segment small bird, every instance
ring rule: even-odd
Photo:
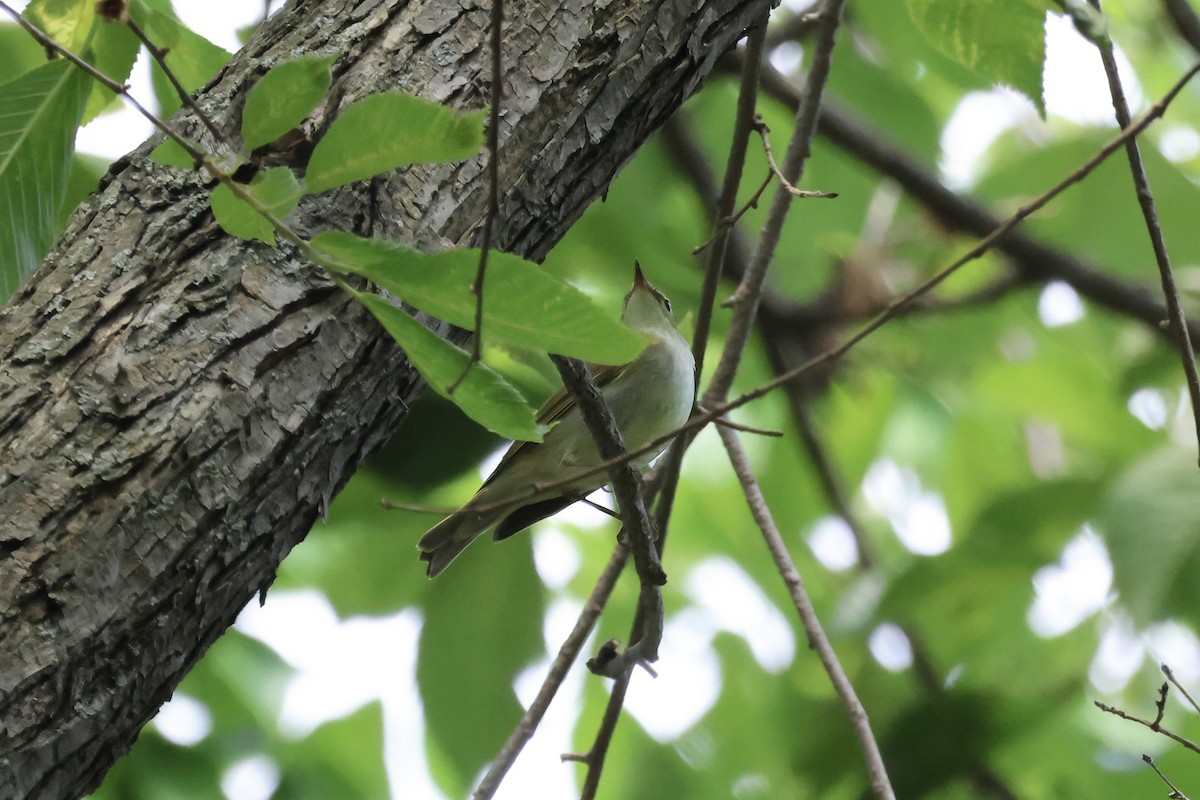
[[[605,472],[586,475],[573,482],[561,483],[577,473],[584,473],[602,462],[596,445],[570,393],[564,388],[548,400],[539,413],[540,424],[558,423],[546,434],[542,443],[514,442],[495,470],[469,502],[425,533],[417,543],[430,578],[437,576],[477,537],[496,525],[493,540],[500,541],[563,509],[607,483]],[[688,419],[695,399],[695,364],[689,345],[677,329],[669,299],[647,281],[636,261],[634,281],[624,300],[622,323],[651,340],[634,360],[624,365],[593,368],[593,377],[614,416],[628,451],[636,450],[680,427]],[[666,445],[633,460],[634,466],[643,471]],[[535,487],[553,482],[557,485],[541,493],[530,493]]]

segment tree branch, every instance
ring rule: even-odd
[[[811,646],[816,652],[846,710],[864,755],[875,796],[884,800],[894,800],[894,795],[883,760],[869,722],[869,718],[826,635],[808,595],[802,578],[792,561],[759,487],[736,432],[719,427],[720,435],[742,487],[752,514],[762,534],[768,549],[783,579]]]
[[[1136,138],[1132,136],[1124,143],[1135,190],[1158,267],[1170,325],[1175,337],[1190,397],[1198,446],[1200,449],[1200,377],[1197,373],[1194,351],[1158,216],[1153,194],[1142,161]],[[1132,118],[1119,75],[1111,41],[1106,39],[1097,44],[1105,70],[1117,122],[1121,128],[1128,128]],[[1100,0],[1089,0],[1093,7],[1100,11]]]
[[[488,800],[494,796],[505,776],[524,747],[533,735],[579,654],[607,602],[628,559],[628,549],[618,545],[600,575],[571,632],[561,646],[537,694],[514,730],[489,767],[486,774],[474,793],[474,800]]]
[[[627,460],[613,462],[608,468],[608,475],[618,502],[625,532],[640,581],[638,609],[642,624],[624,652],[591,660],[589,667],[595,672],[615,678],[629,671],[639,663],[656,661],[662,634],[663,618],[661,587],[666,581],[656,545],[657,534],[646,510],[645,493],[641,477]],[[623,437],[602,395],[583,364],[573,359],[554,356],[553,360],[597,445],[601,458],[607,461],[621,458],[626,452]]]

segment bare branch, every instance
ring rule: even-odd
[[[490,24],[491,75],[489,120],[486,143],[488,154],[488,182],[487,207],[483,223],[480,248],[480,258],[475,278],[471,286],[476,299],[475,306],[474,333],[471,344],[470,357],[462,373],[447,389],[447,394],[452,394],[466,377],[473,366],[481,360],[483,333],[484,289],[488,257],[492,242],[493,224],[499,212],[498,143],[501,104],[503,95],[501,50],[503,14],[503,0],[492,0]]]
[[[626,462],[619,462],[608,469],[608,474],[619,504],[626,534],[641,584],[637,608],[643,617],[643,624],[624,652],[599,664],[594,670],[611,677],[618,677],[638,663],[655,661],[662,633],[663,617],[661,589],[666,580],[655,544],[657,538],[653,524],[645,508],[645,496],[641,476]],[[608,460],[618,459],[626,452],[623,438],[602,395],[584,366],[576,360],[555,356],[553,360],[568,390],[574,397],[584,420],[596,441],[601,458]]]
[[[1124,142],[1136,194],[1155,255],[1171,328],[1175,336],[1190,397],[1198,446],[1200,449],[1200,376],[1197,372],[1194,349],[1186,322],[1149,180],[1146,174],[1135,136]],[[1121,128],[1128,128],[1131,122],[1131,115],[1119,75],[1111,41],[1106,38],[1097,44],[1108,81],[1116,118]],[[1092,6],[1100,11],[1100,0],[1090,0]]]
[[[719,427],[720,435],[741,485],[752,514],[760,529],[768,549],[783,579],[811,646],[816,652],[848,714],[867,764],[875,796],[884,800],[894,800],[895,796],[865,709],[860,702],[825,633],[806,590],[803,580],[792,561],[768,507],[736,433]]]
[[[1108,705],[1100,701],[1093,701],[1095,706],[1101,710],[1126,720],[1134,722],[1163,735],[1173,740],[1194,752],[1200,753],[1200,745],[1173,732],[1164,727],[1157,721],[1150,721],[1128,713],[1116,707]]]
[[[608,600],[628,559],[628,550],[618,546],[599,577],[571,632],[564,641],[537,694],[490,766],[487,773],[473,794],[474,800],[488,800],[494,796],[505,776],[545,715],[551,702],[565,679]]]
[[[726,346],[705,394],[704,404],[710,406],[725,399],[753,327],[767,270],[773,258],[793,196],[787,187],[796,185],[801,178],[819,116],[821,97],[830,72],[836,32],[841,18],[842,0],[827,0],[818,13],[814,58],[806,82],[806,100],[797,107],[795,128],[786,153],[781,175],[784,184],[777,190],[760,234],[756,248],[740,284],[730,301],[736,309],[727,334]]]
[[[159,47],[155,44],[133,18],[125,14],[124,22],[138,39],[143,43],[170,83],[185,106],[192,111],[213,136],[215,142],[224,142],[224,136],[209,117],[199,106],[177,77],[165,60],[169,49]]]
[[[697,390],[702,372],[717,289],[724,270],[731,229],[737,218],[734,213],[738,189],[741,183],[749,137],[752,130],[766,26],[766,19],[748,35],[746,52],[742,65],[740,87],[729,154],[727,158],[721,192],[717,199],[714,224],[715,230],[707,257],[693,343]],[[754,204],[770,182],[769,174],[750,202]]]
[[[693,351],[697,389],[705,356],[716,294],[725,264],[728,241],[733,223],[730,219],[740,186],[754,111],[767,19],[766,14],[749,32],[733,131],[722,190],[715,209],[714,233],[707,259],[693,340]],[[595,797],[609,745],[619,718],[632,673],[626,672],[617,677],[591,748],[586,754],[573,758],[587,764],[588,768],[581,797],[585,800]],[[694,431],[686,431],[671,443],[664,461],[661,489],[654,519],[660,536],[656,544],[660,556],[664,548],[684,454],[694,437]],[[643,626],[643,610],[639,608],[631,627],[631,639]],[[752,203],[768,184],[764,183]]]
[[[1142,754],[1143,761],[1150,766],[1159,777],[1171,790],[1167,797],[1173,800],[1188,800],[1190,799],[1173,784],[1153,761],[1152,757],[1147,754]]]
[[[786,177],[776,161],[769,137],[770,129],[761,116],[755,114],[753,128],[760,137],[763,145],[764,153],[772,173],[786,190],[795,197],[802,198],[812,198],[833,199],[839,195],[835,192],[826,192],[810,190],[803,190],[793,185]]]
[[[1161,670],[1170,682],[1186,699],[1193,709],[1200,713],[1200,706],[1185,688],[1178,682],[1169,666],[1165,664],[1160,665]]]

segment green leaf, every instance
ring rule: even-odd
[[[95,17],[95,3],[91,0],[33,0],[25,11],[24,16],[48,35],[57,43],[75,54],[81,54],[88,43]]]
[[[128,27],[119,23],[102,20],[95,25],[91,44],[89,61],[107,76],[119,82],[126,82],[140,49],[140,42]],[[98,81],[94,81],[82,124],[86,124],[109,108],[118,96]]]
[[[433,777],[450,797],[467,797],[469,785],[485,762],[494,757],[522,713],[512,687],[518,672],[543,653],[542,632],[543,599],[541,585],[533,567],[528,536],[520,536],[495,545],[483,539],[466,550],[448,573],[431,582],[418,647],[417,680],[424,706],[427,728],[427,752]]]
[[[304,546],[295,548],[283,563],[271,591],[316,588],[323,592],[339,616],[391,614],[418,601],[427,585],[415,545],[419,536],[440,517],[436,515],[408,514],[385,508],[379,502],[382,497],[396,498],[400,489],[371,469],[363,468],[358,470],[330,506],[328,522],[316,524],[305,538]],[[461,425],[494,442],[494,438],[475,425],[465,424],[460,415],[456,415]],[[448,437],[443,436],[435,447],[446,447]],[[402,430],[409,433],[411,421],[407,419]]]
[[[486,111],[480,110],[460,115],[450,108],[413,96],[394,93],[382,93],[365,97],[343,111],[315,147],[307,170],[307,193],[315,193],[409,165],[465,159],[477,153],[482,146],[482,121]]]
[[[189,170],[196,168],[195,159],[179,144],[175,140],[168,138],[155,147],[149,156],[156,162],[163,165]]]
[[[1197,570],[1200,566],[1200,473],[1197,469],[1194,451],[1171,448],[1161,450],[1133,464],[1113,485],[1096,523],[1104,535],[1114,567],[1114,580],[1122,602],[1138,625],[1143,626],[1172,614],[1186,613],[1195,621],[1195,590]]]
[[[156,47],[168,49],[165,62],[187,92],[192,93],[199,89],[229,60],[231,54],[195,33],[168,14],[154,7],[157,3],[138,0],[130,8],[130,14],[142,27]],[[161,117],[168,117],[181,107],[182,101],[163,75],[160,67],[156,63],[153,74],[156,95],[162,109]]]
[[[1066,192],[1054,202],[1052,213],[1046,210],[1023,223],[1028,231],[1095,261],[1114,273],[1143,279],[1154,274],[1153,256],[1135,192],[1131,189],[1128,162],[1118,154],[1097,167],[1080,188]],[[978,186],[979,194],[1001,207],[1012,207],[1053,184],[1096,152],[1109,136],[1108,132],[1088,131],[1079,136],[1046,145],[1033,151],[1013,154],[996,165]],[[1195,225],[1195,210],[1200,202],[1200,192],[1190,171],[1165,159],[1156,147],[1141,147],[1143,163],[1155,196],[1160,222],[1174,262],[1188,264],[1200,262],[1200,226]]]
[[[242,114],[242,132],[245,148],[251,151],[273,141],[298,125],[324,96],[332,80],[328,69],[334,58],[303,57],[283,62],[270,70],[250,89]]]
[[[95,191],[111,162],[107,159],[87,154],[76,153],[72,159],[66,191],[59,213],[59,227],[64,228],[69,217],[76,207]]]
[[[283,779],[275,797],[286,797],[298,800],[326,800],[330,798],[384,798],[389,796],[383,749],[383,716],[381,704],[375,700],[346,717],[326,723],[286,753],[288,757],[282,765]]]
[[[0,86],[46,63],[46,52],[23,28],[12,22],[0,22],[0,77]]]
[[[245,239],[255,239],[271,245],[276,243],[274,225],[253,206],[235,195],[227,185],[221,184],[212,193],[210,201],[213,212],[223,229],[229,234]],[[265,211],[282,220],[295,208],[300,196],[299,182],[288,167],[274,167],[259,173],[245,188],[258,202]]]
[[[58,214],[66,190],[76,128],[83,112],[88,90],[87,77],[65,61],[58,59],[0,87],[0,203],[0,300],[7,299],[47,252],[58,231]]]
[[[1042,84],[1042,73],[1045,56],[1044,28],[1045,6],[1033,0],[907,0],[908,10],[916,25],[935,49],[966,67],[993,81],[1013,88],[1027,96],[1044,118],[1045,108]]]
[[[463,372],[470,359],[466,352],[441,338],[380,296],[347,289],[368,308],[397,342],[431,387],[439,394],[450,399],[474,420],[505,438],[540,441],[546,428],[536,422],[534,413],[516,389],[484,363],[475,363],[452,395],[447,391]]]
[[[597,307],[584,293],[536,265],[511,254],[495,251],[489,254],[483,320],[484,334],[536,349],[583,359],[600,364],[621,364],[633,359],[646,344],[643,338]],[[313,238],[312,244],[333,258],[330,269],[360,275],[396,294],[407,303],[462,328],[473,329],[476,299],[471,289],[479,263],[478,249],[459,249],[436,253],[422,253],[394,242],[366,239],[342,232],[324,232]]]

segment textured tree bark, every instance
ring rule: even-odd
[[[252,597],[270,584],[279,561],[303,536],[367,453],[395,430],[421,383],[398,350],[365,313],[292,252],[234,240],[222,234],[207,208],[207,188],[198,176],[151,163],[148,144],[114,166],[98,192],[80,209],[40,270],[0,314],[0,798],[76,798],[94,787],[188,670]],[[536,258],[544,255],[654,129],[694,90],[715,61],[769,5],[765,0],[599,0],[531,0],[507,9],[504,58],[507,93],[501,121],[501,210],[496,229],[498,246]],[[317,132],[346,104],[368,93],[400,88],[458,107],[479,107],[489,82],[486,47],[488,6],[439,0],[297,0],[273,19],[200,95],[201,104],[225,130],[234,131],[246,90],[273,63],[304,52],[336,55],[334,91],[308,128]],[[303,232],[337,228],[404,239],[426,248],[472,242],[486,204],[480,158],[462,164],[415,169],[304,201],[291,220]],[[175,120],[193,138],[213,146],[195,120],[183,115]]]

